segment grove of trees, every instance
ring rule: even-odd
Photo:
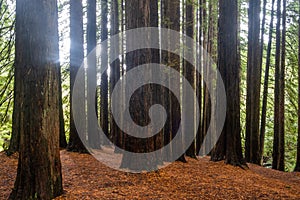
[[[126,52],[132,42],[124,34],[118,47],[112,49],[109,45],[103,50],[119,54],[119,58],[113,61],[106,71],[100,75],[101,70],[107,68],[102,64],[108,62],[110,58],[105,56],[93,57],[86,70],[86,78],[83,84],[85,99],[82,103],[81,122],[84,132],[77,131],[74,120],[72,96],[76,75],[86,56],[100,43],[123,31],[144,27],[158,27],[167,28],[187,35],[201,46],[193,49],[194,54],[202,56],[208,52],[212,60],[196,63],[207,75],[213,72],[203,69],[211,65],[219,71],[223,81],[226,93],[226,119],[221,135],[213,149],[209,153],[212,161],[224,161],[229,164],[247,169],[247,162],[283,171],[300,171],[300,1],[282,0],[247,1],[243,0],[133,0],[129,1],[121,0],[49,0],[45,1],[33,0],[0,0],[0,144],[9,156],[18,152],[19,158],[17,175],[10,199],[51,199],[63,194],[60,154],[61,148],[80,153],[88,153],[90,149],[101,149],[105,144],[99,134],[95,134],[97,124],[91,118],[91,113],[96,112],[98,123],[109,140],[121,149],[136,153],[142,153],[155,151],[170,143],[180,128],[184,134],[194,134],[194,140],[184,153],[176,158],[143,157],[149,164],[149,170],[157,170],[158,166],[151,165],[154,159],[161,163],[174,160],[186,162],[186,156],[197,159],[209,125],[214,126],[212,105],[215,101],[209,93],[207,85],[203,79],[204,75],[197,72],[192,64],[183,59],[187,46],[178,46],[178,55],[164,50],[147,48]],[[185,133],[186,127],[181,127],[180,122],[185,119],[180,102],[168,88],[153,84],[147,84],[135,91],[130,100],[129,111],[134,122],[141,126],[146,126],[150,123],[149,110],[152,105],[159,104],[166,108],[167,120],[163,128],[156,135],[146,139],[130,136],[117,125],[111,111],[111,97],[115,86],[119,80],[136,67],[148,63],[164,64],[175,70],[188,80],[195,91],[194,99],[198,101],[200,110],[199,117],[199,127],[191,133]],[[124,154],[121,165],[133,169],[141,169],[139,160],[132,160]],[[173,156],[172,152],[184,147],[184,136],[179,143],[171,145],[167,152]],[[164,42],[170,46],[175,42],[158,34],[154,43],[160,44]],[[186,96],[182,81],[177,81],[174,86],[179,89],[184,103]],[[161,75],[169,84],[174,83],[169,75]],[[184,123],[197,128],[195,118],[193,122]],[[120,105],[127,100],[121,94]],[[96,95],[92,94],[96,86]],[[196,106],[192,112],[196,115]],[[81,139],[88,138],[86,142]]]

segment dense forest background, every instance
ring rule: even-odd
[[[283,81],[285,86],[284,93],[280,95],[284,97],[284,127],[285,171],[290,171],[294,170],[296,162],[298,129],[298,61],[298,50],[299,2],[292,0],[282,1],[268,1],[266,0],[261,2],[260,19],[258,26],[260,34],[260,39],[263,43],[262,50],[263,54],[262,58],[261,71],[253,75],[257,78],[260,89],[259,108],[259,116],[265,115],[265,126],[263,131],[265,135],[264,149],[263,153],[264,159],[264,165],[271,166],[272,162],[273,145],[274,137],[274,124],[278,123],[274,117],[275,100],[276,61],[276,48],[277,44],[276,35],[276,30],[279,21],[282,23],[283,16],[276,15],[276,9],[278,12],[278,3],[286,3],[285,27],[286,31],[285,46],[285,64]],[[14,82],[15,31],[15,2],[8,0],[0,0],[0,7],[0,86],[1,90],[0,95],[0,150],[8,150],[12,132]],[[62,91],[63,114],[64,120],[64,128],[67,141],[69,140],[70,126],[70,76],[69,72],[70,62],[69,48],[70,42],[70,8],[69,1],[59,0],[58,3],[59,36]],[[248,49],[249,41],[249,19],[248,14],[249,1],[238,0],[239,38],[239,49],[241,57],[240,63],[241,65],[240,70],[241,80],[240,84],[241,92],[240,98],[241,102],[241,132],[243,152],[247,145],[246,141],[247,101],[247,83],[252,85],[247,78],[247,67],[248,59],[251,54]],[[217,55],[217,30],[218,0],[211,0],[213,1],[186,2],[187,4],[193,4],[194,15],[198,20],[201,8],[203,12],[203,39],[205,47],[216,61]],[[102,12],[101,2],[97,0],[96,9],[97,27],[101,27]],[[84,33],[87,29],[87,2],[83,1],[83,23]],[[107,13],[111,15],[112,9],[112,1],[108,1]],[[109,18],[107,25],[108,29],[108,35],[111,35],[111,22]],[[97,42],[103,36],[101,30],[97,30]],[[118,0],[119,8],[125,7],[125,2]],[[120,22],[124,21],[121,18],[126,10],[119,11]],[[85,35],[84,42],[84,48],[87,49],[87,39]],[[199,24],[194,24],[194,28],[198,30]],[[278,30],[282,31],[283,27],[281,23]],[[260,56],[254,52],[251,57]],[[279,11],[283,12],[283,7],[281,4]],[[120,30],[125,27],[120,23]],[[266,104],[263,105],[264,97],[265,97]],[[259,122],[263,121],[261,116]],[[183,12],[182,5],[180,12]],[[260,48],[254,51],[259,52]],[[84,51],[86,56],[88,51]],[[266,110],[261,109],[265,106]],[[181,24],[184,24],[181,18]],[[260,65],[258,60],[256,64]]]

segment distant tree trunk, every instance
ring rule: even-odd
[[[111,35],[119,34],[119,17],[118,0],[113,0],[111,4],[111,31],[110,29]],[[120,59],[116,59],[111,65],[110,80],[110,97],[112,93],[115,86],[117,82],[120,78]],[[110,135],[112,136],[114,144],[115,144],[119,147],[122,148],[121,143],[122,138],[121,136],[121,132],[114,119],[113,115],[111,113],[110,120]],[[118,46],[113,47],[115,48],[110,48],[111,53],[119,54],[120,52],[120,44],[118,44]]]
[[[153,27],[158,27],[159,23],[159,19],[158,12],[159,9],[157,0],[150,0],[150,26]],[[151,90],[153,93],[152,100],[152,104],[160,104],[164,105],[163,99],[163,94],[164,94],[163,90],[164,88],[163,87],[158,85],[152,84],[151,86]],[[164,131],[162,130],[156,134],[153,139],[154,139],[154,149],[157,150],[162,150],[160,149],[165,146],[163,144],[164,142]],[[151,49],[151,63],[160,63],[160,50],[156,49]],[[160,151],[160,152],[157,156],[157,163],[163,164],[162,157],[162,151]],[[159,35],[158,34],[152,37],[157,39],[154,41],[150,41],[154,44],[155,42],[158,46],[160,41],[159,39]],[[154,76],[160,76],[160,78],[162,78],[161,74],[154,74]]]
[[[274,101],[275,99],[274,108],[274,132],[273,153],[273,157],[272,168],[279,170],[284,171],[284,71],[282,71],[284,68],[285,56],[285,29],[286,7],[285,9],[286,0],[283,0],[283,22],[282,26],[283,28],[282,32],[284,35],[282,35],[282,50],[281,47],[281,32],[280,34],[281,28],[281,0],[277,0],[277,16],[276,39],[276,47],[275,70],[275,94]]]
[[[163,140],[164,142],[164,146],[168,145],[172,139],[171,130],[171,110],[169,91],[165,89],[162,92],[163,100],[162,98],[164,108],[166,109],[167,115],[168,117],[165,125],[163,130],[164,132],[164,136]],[[165,0],[161,0],[161,20],[162,18],[161,26],[164,28],[168,28],[170,25],[169,18],[167,15],[168,6],[169,1]],[[169,55],[167,51],[161,51],[161,63],[165,65],[169,65]],[[166,161],[170,161],[172,160],[171,155],[172,151],[172,147],[170,146],[167,148],[166,146]],[[168,76],[163,76],[164,80],[168,80]],[[168,41],[168,46],[169,44],[169,39]],[[162,35],[161,38],[162,40]]]
[[[100,99],[100,108],[101,112],[100,117],[101,127],[104,133],[110,138],[112,136],[108,136],[109,132],[108,127],[109,123],[108,122],[108,79],[107,70],[105,70],[101,77]],[[101,42],[107,40],[108,36],[108,30],[107,26],[108,16],[108,5],[107,0],[101,0]],[[104,56],[101,56],[101,63],[106,63],[108,58]],[[107,51],[109,47],[104,47],[105,51]],[[102,64],[101,65],[101,67],[107,67]]]
[[[210,58],[206,57],[203,57],[204,65],[206,74],[203,76],[210,77],[212,72],[211,70],[213,64],[211,59],[216,60],[217,51],[215,47],[216,35],[216,25],[217,17],[216,10],[217,10],[215,2],[210,1],[209,3],[208,1],[208,16],[206,13],[206,15],[208,19],[205,19],[207,24],[206,31],[206,35],[204,35],[205,40],[205,44],[204,48],[208,54],[209,54]],[[214,123],[215,122],[211,121],[211,95],[206,87],[207,83],[204,83],[203,100],[203,118],[202,125],[203,137],[205,137],[208,129],[211,124],[212,127]]]
[[[240,121],[240,88],[239,84],[240,82],[238,50],[238,36],[237,32],[238,28],[238,16],[237,18],[238,5],[237,0],[229,0],[227,1],[219,0],[219,30],[218,53],[218,68],[223,79],[227,96],[227,106],[226,119],[223,131],[212,153],[211,160],[216,161],[225,159],[226,164],[241,166],[245,164],[242,153],[240,130],[241,132]]]
[[[264,148],[265,134],[266,120],[267,104],[268,92],[269,74],[271,57],[272,43],[273,30],[274,12],[274,8],[275,0],[272,0],[271,18],[269,32],[269,38],[267,50],[266,63],[265,73],[264,82],[263,94],[262,113],[261,119],[260,138],[260,157],[262,163],[262,159],[264,152]]]
[[[63,190],[60,158],[59,151],[59,63],[56,62],[59,60],[58,29],[58,23],[57,0],[42,1],[36,0],[16,0],[16,65],[20,72],[23,90],[20,94],[23,101],[20,107],[20,119],[24,122],[20,124],[20,141],[19,158],[17,175],[13,191],[10,195],[9,199],[52,199],[62,194]]]
[[[74,123],[73,113],[72,109],[73,107],[72,100],[73,88],[77,72],[80,67],[83,60],[84,55],[83,44],[83,11],[82,0],[76,1],[70,1],[70,38],[71,42],[70,53],[70,134],[69,143],[67,149],[70,151],[85,153],[87,151],[80,138]],[[86,116],[84,112],[83,117],[83,122],[86,123]],[[81,134],[86,134],[85,132]],[[84,105],[81,107],[85,107]]]
[[[259,147],[259,126],[260,104],[260,86],[261,80],[260,47],[259,39],[260,31],[260,1],[256,0],[249,0],[249,7],[248,12],[249,20],[248,25],[249,29],[248,36],[248,49],[247,72],[247,90],[246,113],[246,132],[245,151],[245,155],[246,161],[252,163],[256,164],[260,164]]]
[[[186,3],[185,14],[185,25],[186,35],[190,37],[190,38],[194,38],[194,7],[193,2],[188,2]],[[190,63],[186,61],[184,61],[184,66],[183,70],[185,78],[186,78],[194,89],[195,89],[195,73],[194,66]],[[191,134],[195,135],[196,133],[194,129],[195,127],[195,123],[186,121],[188,117],[185,117],[183,125],[183,133],[186,134]],[[196,142],[194,139],[192,143],[186,151],[186,155],[192,158],[196,158]],[[194,132],[191,133],[187,133],[185,129],[185,125],[186,126],[189,125],[193,126],[193,128],[188,128]],[[184,97],[183,103],[188,102],[187,95],[185,94],[186,90],[187,89],[184,89],[183,94],[183,99]],[[194,110],[191,110],[185,113],[186,114],[190,115],[195,113],[195,107]],[[187,48],[192,48],[194,44],[188,44],[186,43]],[[195,49],[191,49],[192,53]]]
[[[297,155],[296,166],[294,171],[300,172],[300,10],[299,8],[298,25],[298,58],[298,136],[297,151]],[[299,1],[299,7],[300,5],[300,0]]]
[[[62,87],[61,72],[61,68],[59,71],[59,121],[60,121],[59,142],[60,148],[66,148],[67,146],[67,144],[65,132],[64,121],[63,107],[62,96]]]
[[[198,2],[199,6],[198,5],[199,13],[199,22],[197,23],[201,24],[197,26],[198,28],[198,41],[200,48],[198,49],[200,57],[200,58],[197,59],[201,62],[198,63],[197,64],[199,65],[200,69],[203,67],[201,61],[203,56],[202,57],[203,52],[202,51],[203,45],[202,36],[203,38],[204,22],[204,14],[205,10],[204,8],[204,4],[203,0],[199,0]],[[199,121],[199,127],[197,131],[196,142],[196,151],[198,155],[201,155],[200,151],[202,143],[203,143],[204,136],[203,127],[203,122],[204,118],[202,117],[201,112],[200,112]],[[199,108],[200,110],[205,109],[204,106],[202,107],[203,98],[202,89],[202,74],[197,73],[196,76],[197,100],[198,98]]]
[[[87,77],[87,113],[88,141],[90,148],[100,148],[100,136],[98,132],[98,124],[97,120],[93,120],[93,114],[97,113],[97,96],[95,99],[95,93],[97,85],[97,64],[96,56],[91,56],[88,62]],[[87,53],[89,54],[96,46],[97,41],[96,40],[96,0],[88,0],[87,3]]]

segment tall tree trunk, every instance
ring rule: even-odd
[[[126,29],[128,30],[141,27],[149,27],[151,24],[151,16],[153,11],[152,9],[151,3],[158,3],[157,1],[147,0],[143,1],[135,0],[129,1],[125,1],[126,17]],[[152,105],[152,99],[153,101],[152,92],[153,92],[151,86],[148,84],[136,90],[134,94],[131,95],[129,109],[130,113],[134,122],[142,126],[146,126],[149,122],[149,118],[148,114],[149,110]],[[154,149],[154,141],[153,137],[145,139],[133,137],[126,134],[125,139],[126,150],[131,152],[140,153],[138,154],[152,152]],[[126,167],[132,170],[152,170],[158,167],[153,165],[153,158],[149,158],[146,154],[143,158],[141,156],[133,157],[128,157],[128,154],[124,154],[123,157],[121,167]],[[127,52],[126,56],[126,60],[127,72],[134,68],[142,64],[151,63],[152,59],[151,53],[151,49],[141,49],[131,52]],[[126,40],[126,46],[130,47],[134,41],[130,41]],[[145,166],[140,166],[142,162]],[[137,80],[141,77],[136,77]],[[129,130],[131,129],[129,126]]]
[[[164,108],[166,109],[167,115],[168,117],[165,125],[163,130],[164,132],[164,136],[163,140],[164,142],[164,146],[168,145],[172,139],[171,130],[171,112],[170,97],[169,92],[166,88],[162,90],[163,100],[162,98]],[[167,15],[167,10],[169,9],[169,5],[167,0],[162,0],[161,3],[161,26],[164,28],[168,28],[170,25],[169,18]],[[169,55],[167,51],[166,51],[161,50],[161,63],[165,65],[169,65]],[[170,145],[169,147],[165,147],[166,149],[166,161],[172,161],[172,155],[171,157],[172,151],[172,146]],[[168,76],[163,76],[164,80],[168,80]],[[161,35],[160,37],[162,39],[163,39]],[[169,42],[168,40],[168,44],[169,46]]]
[[[275,0],[272,0],[271,18],[269,32],[269,38],[267,50],[266,63],[265,74],[264,81],[263,94],[262,113],[261,119],[260,138],[260,155],[261,161],[262,163],[262,159],[264,152],[264,148],[265,134],[266,120],[267,104],[268,92],[269,74],[270,68],[271,54],[272,46],[273,30],[274,12],[274,8]]]
[[[298,49],[298,136],[297,151],[297,155],[296,166],[294,171],[300,172],[300,0],[299,1],[299,8],[298,25],[298,44],[299,42]]]
[[[111,31],[110,29],[111,35],[119,34],[119,15],[118,0],[113,0],[111,4]],[[120,59],[116,59],[111,65],[110,80],[110,97],[112,93],[117,82],[120,78]],[[122,139],[120,130],[116,123],[112,114],[111,113],[110,120],[110,133],[113,139],[114,144],[122,149],[121,142]],[[117,45],[119,46],[114,46],[116,47],[110,49],[111,52],[117,54],[121,53],[120,52],[120,44]]]
[[[203,17],[204,15],[204,10],[205,12],[203,0],[198,0],[199,7],[198,5],[199,13],[199,22],[196,24],[201,24],[197,26],[198,30],[198,36],[197,40],[199,44],[199,49],[197,49],[199,52],[200,58],[198,59],[200,62],[196,64],[198,64],[201,70],[202,66],[203,68],[201,60],[203,56],[202,57],[203,40],[202,42],[203,33],[204,25],[203,27],[204,21]],[[196,142],[196,151],[198,155],[201,155],[200,149],[204,139],[203,130],[203,123],[202,123],[204,119],[201,114],[201,112],[200,112],[199,121],[199,127],[197,131]],[[202,102],[203,97],[202,92],[202,75],[199,73],[197,73],[196,76],[197,100],[198,98],[199,107],[200,111],[205,108],[204,107],[204,105],[202,108]]]
[[[194,7],[193,2],[186,2],[185,15],[185,25],[186,35],[190,37],[190,38],[194,38]],[[193,88],[194,90],[195,88],[195,73],[194,66],[190,63],[186,61],[184,61],[184,66],[183,70],[185,78],[187,79]],[[183,119],[184,121],[183,126],[183,133],[186,134],[193,134],[195,138],[196,131],[194,130],[195,126],[194,120],[193,122],[188,122],[187,120],[187,116]],[[186,155],[193,158],[196,158],[196,142],[194,139],[192,143],[186,151]],[[188,102],[187,95],[185,94],[186,90],[186,88],[184,88],[183,93],[183,99],[184,97],[183,103],[184,103]],[[183,114],[193,115],[195,116],[195,108]],[[186,126],[191,126],[194,128],[188,128],[194,132],[191,133],[187,133],[185,127]],[[194,48],[194,46],[195,45],[186,43],[187,48]],[[195,49],[191,49],[192,53]]]
[[[158,1],[156,0],[150,0],[150,11],[151,9],[150,16],[150,26],[153,27],[158,27],[159,25],[159,12],[158,14],[159,8]],[[151,90],[153,93],[152,100],[152,104],[160,104],[164,105],[163,99],[164,100],[163,94],[164,95],[163,89],[165,89],[163,87],[158,85],[152,84],[151,86]],[[154,139],[154,149],[157,150],[161,150],[162,147],[164,147],[164,130],[162,130],[156,134],[153,139]],[[151,49],[151,63],[156,63],[160,64],[160,50],[156,49]],[[163,164],[162,156],[162,151],[159,151],[161,152],[157,154],[156,160],[157,158],[157,163],[162,164]],[[158,34],[153,37],[157,39],[156,40],[150,42],[158,44],[159,46],[160,39]],[[159,74],[154,74],[154,76],[160,76],[160,79],[164,78]]]
[[[259,147],[259,126],[260,104],[260,86],[261,80],[260,47],[259,39],[260,29],[260,1],[256,0],[249,0],[249,7],[248,12],[249,20],[248,25],[249,29],[248,36],[248,44],[247,77],[247,90],[246,113],[246,132],[245,151],[245,155],[246,161],[252,163],[256,164],[260,164]]]
[[[84,57],[83,43],[83,11],[82,0],[76,1],[70,1],[70,38],[71,42],[70,51],[70,132],[69,143],[67,149],[70,151],[79,152],[83,153],[87,151],[80,138],[74,123],[73,112],[72,107],[73,109],[72,97],[74,84],[77,73],[80,67]],[[86,116],[84,111],[83,119],[83,123],[86,123]],[[85,108],[85,105],[81,106]],[[83,127],[87,127],[84,124]],[[85,132],[80,134],[86,134]]]
[[[23,123],[20,124],[20,141],[19,158],[17,175],[14,187],[9,199],[52,199],[62,194],[63,190],[60,158],[59,151],[59,62],[58,28],[58,23],[57,0],[42,1],[36,0],[16,0],[16,65],[20,72],[23,90],[20,94],[23,99],[20,109],[20,119]]]
[[[273,157],[272,168],[275,169],[284,171],[284,144],[282,147],[282,145],[284,141],[284,112],[284,105],[282,105],[284,97],[281,95],[285,95],[282,92],[283,87],[282,82],[282,71],[281,52],[281,16],[281,0],[277,0],[277,15],[276,38],[276,47],[275,70],[275,94],[274,101],[275,99],[274,106],[274,132],[273,153]],[[283,18],[285,18],[285,7],[283,13]],[[285,21],[282,22],[284,22],[283,27],[285,26]],[[285,4],[285,0],[283,0],[284,2],[284,6]]]
[[[243,158],[241,145],[240,124],[240,88],[239,84],[240,82],[238,50],[238,32],[237,34],[238,26],[238,15],[237,17],[238,5],[237,0],[229,0],[227,1],[219,0],[219,30],[218,53],[218,68],[223,79],[227,96],[227,107],[226,118],[224,128],[214,150],[213,150],[211,159],[214,161],[225,159],[225,163],[229,164],[241,166],[245,163]]]
[[[100,117],[101,127],[104,133],[110,138],[112,137],[108,135],[108,124],[109,126],[108,119],[108,79],[107,70],[105,70],[101,77],[100,99],[100,107],[101,113]],[[101,42],[105,41],[108,37],[108,30],[107,26],[108,16],[108,5],[107,0],[101,0]],[[103,56],[101,56],[101,67],[108,67],[103,65],[103,63],[107,63],[107,57]],[[107,47],[103,47],[104,50],[107,51],[109,47],[105,46]]]
[[[93,115],[96,113],[97,116],[97,96],[95,99],[95,94],[97,83],[97,64],[96,55],[92,55],[88,61],[87,78],[87,116],[88,138],[88,142],[91,148],[100,148],[100,136],[98,132],[98,124],[97,120],[94,120]],[[87,53],[89,54],[96,46],[96,0],[88,0],[87,3]]]

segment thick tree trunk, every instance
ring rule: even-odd
[[[229,0],[227,1],[219,0],[219,22],[218,61],[218,68],[223,78],[224,83],[227,96],[227,108],[225,125],[223,131],[214,151],[212,153],[212,160],[215,161],[221,160],[225,158],[225,162],[229,164],[241,166],[245,163],[243,159],[241,144],[240,128],[240,96],[239,98],[240,90],[239,86],[240,80],[238,50],[238,15],[237,17],[238,5],[237,0]]]
[[[271,59],[272,41],[273,30],[274,12],[274,8],[275,0],[272,0],[271,19],[269,31],[269,38],[267,50],[266,64],[264,81],[263,94],[262,112],[261,119],[260,138],[260,155],[261,161],[262,163],[262,159],[264,152],[264,145],[265,137],[266,117],[267,108],[268,88],[269,79],[270,63]]]
[[[83,11],[82,0],[76,1],[70,1],[70,37],[71,41],[70,54],[70,107],[70,134],[69,143],[67,149],[70,151],[85,153],[87,151],[80,138],[74,123],[73,113],[72,108],[73,108],[72,101],[73,88],[77,72],[80,67],[83,60],[84,55],[83,44]],[[82,120],[84,124],[86,123],[86,116],[84,112],[83,116],[83,120]],[[85,105],[81,106],[85,108]],[[82,126],[86,128],[86,125]],[[86,133],[80,133],[85,135]]]
[[[20,141],[19,158],[17,176],[14,187],[9,199],[52,199],[62,194],[62,179],[60,158],[59,151],[59,62],[58,28],[57,1],[55,0],[42,1],[36,0],[17,0],[16,5],[16,67],[20,69],[21,81],[24,90],[21,93],[23,100],[20,110],[20,120],[24,121],[20,125]]]
[[[246,161],[252,163],[256,164],[260,164],[259,143],[259,126],[260,104],[260,87],[261,79],[260,46],[259,40],[260,28],[260,1],[256,0],[250,0],[248,12],[249,20],[248,24],[249,28],[248,37],[248,49],[247,72],[247,91],[246,114],[246,132],[245,151],[245,155]]]
[[[131,95],[129,109],[131,115],[134,122],[141,126],[147,126],[149,123],[149,115],[148,113],[153,101],[152,89],[150,85],[148,84],[136,90],[134,94]],[[137,0],[133,0],[129,2],[125,0],[126,18],[126,29],[128,30],[141,27],[149,27],[151,23],[151,17],[153,10],[151,10],[152,6],[151,3],[158,3],[157,1],[149,0],[141,1]],[[127,151],[134,152],[139,154],[144,153],[152,152],[154,149],[154,141],[155,141],[153,137],[145,139],[133,137],[126,134],[125,139],[125,148]],[[134,68],[142,64],[151,63],[152,60],[151,49],[140,49],[135,51],[126,53],[126,60],[127,72]],[[151,158],[145,155],[143,158],[139,157],[128,157],[128,154],[124,154],[121,166],[129,168],[131,170],[139,170],[144,169],[150,170],[154,170],[158,167],[152,164],[154,158]],[[126,46],[131,46],[134,41],[127,41]],[[141,163],[146,164],[141,167]],[[136,77],[137,80],[141,77]],[[126,96],[130,96],[128,93]],[[129,126],[129,130],[131,129]],[[143,159],[145,160],[138,160]]]

